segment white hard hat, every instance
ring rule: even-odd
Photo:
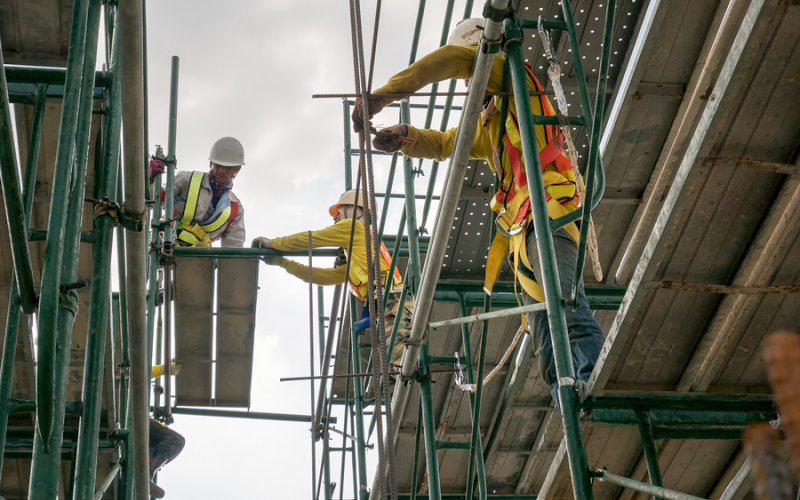
[[[356,190],[352,189],[345,192],[341,195],[337,203],[330,206],[329,213],[332,217],[336,217],[341,206],[346,205],[357,206],[364,209],[364,201],[363,192],[359,192],[358,200],[356,200]]]
[[[242,145],[235,137],[222,137],[215,142],[210,150],[209,160],[217,165],[231,167],[240,166],[245,164],[244,157],[244,150]]]
[[[447,44],[452,45],[472,46],[478,44],[482,35],[485,22],[484,18],[468,18],[460,21],[450,34]]]

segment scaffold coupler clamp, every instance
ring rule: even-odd
[[[120,224],[120,206],[115,202],[106,197],[99,200],[90,198],[86,198],[85,200],[90,202],[94,205],[93,216],[95,220],[102,216],[107,216],[111,217],[114,226]]]
[[[159,264],[165,266],[174,264],[175,260],[174,253],[174,246],[173,242],[169,241],[164,241],[158,250]]]

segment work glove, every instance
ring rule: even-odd
[[[251,246],[253,248],[260,248],[269,249],[273,248],[271,239],[264,237],[257,237],[252,241]]]
[[[179,374],[181,370],[181,363],[176,361],[173,357],[170,363],[170,375],[175,376]],[[166,371],[166,367],[164,363],[153,367],[153,377],[159,377],[164,375]]]
[[[351,117],[353,128],[356,133],[359,133],[365,129],[365,122],[369,128],[371,118],[382,109],[375,98],[370,97],[368,101],[369,105],[369,116],[364,117],[363,102],[361,98],[356,98],[353,108],[353,111]]]
[[[155,157],[151,157],[149,164],[149,178],[152,182],[156,176],[165,172],[166,167],[164,161],[160,159]]]
[[[375,149],[389,153],[393,153],[398,151],[406,144],[412,142],[407,138],[408,130],[407,125],[403,124],[398,124],[380,130],[375,135],[373,142],[373,146]]]
[[[266,264],[271,265],[279,265],[282,263],[283,257],[278,255],[265,255],[267,256],[262,256],[261,258]]]

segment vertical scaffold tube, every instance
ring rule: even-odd
[[[82,394],[84,410],[80,423],[76,460],[73,499],[90,498],[94,492],[97,460],[97,448],[99,435],[103,373],[109,321],[111,258],[114,220],[109,212],[95,219],[93,252],[92,257],[92,280]],[[120,106],[121,91],[119,77],[119,30],[114,30],[110,67],[111,83],[107,119],[103,140],[104,148],[99,180],[98,198],[112,200],[116,195],[121,125]]]
[[[430,376],[425,376],[420,382],[420,403],[422,410],[422,419],[426,460],[428,488],[428,498],[431,500],[441,500],[441,490],[436,442],[436,427],[434,418],[432,396],[431,381]],[[428,367],[427,365],[428,351],[427,345],[423,345],[420,354],[424,364],[425,365],[421,367],[427,371]]]
[[[363,393],[363,385],[361,379],[357,378],[353,381],[354,395],[354,404],[355,413],[354,420],[354,430],[356,441],[353,445],[356,451],[357,464],[358,492],[358,500],[365,500],[369,496],[367,488],[367,477],[365,447],[366,445],[363,408],[364,408]],[[353,325],[354,319],[360,317],[360,309],[356,303],[354,297],[348,297],[350,302],[350,325],[348,326],[351,333],[350,345],[351,351],[352,369],[352,373],[357,374],[361,373],[361,355],[359,346],[361,341],[358,333],[354,331]]]
[[[570,293],[570,301],[577,305],[577,291],[582,279],[591,219],[591,213],[596,204],[593,200],[596,178],[604,178],[601,166],[600,143],[602,125],[605,107],[605,90],[607,85],[609,64],[613,37],[613,26],[616,4],[616,0],[608,0],[605,23],[601,58],[598,79],[594,114],[588,113],[587,118],[592,117],[592,124],[589,147],[589,159],[586,174],[586,184],[582,210],[582,220],[587,222],[580,225],[580,233],[576,269],[572,289]],[[586,93],[584,84],[582,93]],[[602,196],[602,192],[598,192],[598,196]]]
[[[578,395],[574,385],[574,371],[564,312],[564,306],[548,212],[544,194],[544,187],[534,129],[532,109],[528,95],[527,79],[519,39],[513,32],[520,32],[512,20],[506,20],[506,34],[512,41],[506,46],[510,65],[514,95],[521,136],[537,246],[543,277],[542,284],[548,310],[548,317],[559,386],[558,390],[563,424],[566,439],[574,496],[578,499],[593,499],[585,447],[580,429]]]
[[[135,494],[139,497],[145,497],[149,489],[148,440],[149,411],[148,406],[148,391],[150,370],[148,365],[145,308],[145,252],[145,241],[143,232],[128,231],[126,235],[126,249],[127,267],[126,271],[128,330],[130,353],[132,438]],[[142,0],[122,1],[119,7],[119,28],[121,32],[121,79],[125,86],[122,102],[123,127],[124,204],[131,213],[144,215],[144,189],[145,159],[143,125],[144,121],[143,38]]]
[[[59,484],[61,450],[73,326],[78,307],[78,295],[73,284],[77,281],[78,261],[80,249],[80,232],[83,214],[93,101],[92,96],[99,31],[101,8],[101,0],[89,0],[85,33],[82,47],[83,53],[77,113],[70,118],[74,123],[73,144],[74,164],[70,183],[63,188],[69,191],[67,209],[64,216],[68,226],[63,229],[61,265],[59,287],[70,286],[60,290],[57,313],[55,356],[52,376],[52,399],[46,403],[53,406],[52,426],[47,433],[42,426],[34,435],[33,456],[29,490],[44,498],[55,498]],[[51,218],[48,227],[48,245],[53,227]],[[41,412],[37,392],[37,415]],[[37,426],[46,421],[37,418]],[[40,328],[40,340],[42,333],[47,334]]]
[[[47,442],[50,437],[54,418],[53,411],[55,360],[56,326],[61,283],[60,279],[63,254],[69,180],[72,172],[76,127],[84,56],[89,0],[76,0],[73,9],[62,110],[52,185],[52,190],[40,294],[38,322],[36,386],[37,424]],[[80,231],[80,220],[74,230]]]
[[[2,191],[12,258],[21,307],[26,314],[32,314],[36,307],[36,295],[34,289],[32,267],[27,238],[27,224],[24,218],[16,215],[23,213],[23,203],[20,185],[12,129],[13,131],[4,62],[2,55],[2,46],[0,46],[0,187]]]
[[[0,478],[2,478],[2,471],[5,440],[7,425],[7,407],[6,403],[11,393],[12,382],[21,307],[16,301],[18,294],[16,281],[13,276],[10,285],[2,360],[0,364]],[[29,151],[25,173],[23,200],[25,210],[24,214],[26,221],[30,220],[33,202],[38,166],[42,127],[46,102],[46,86],[40,86],[37,91],[37,98],[34,110],[34,114]]]

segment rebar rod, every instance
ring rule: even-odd
[[[149,413],[148,409],[150,369],[148,365],[145,294],[146,280],[144,233],[127,231],[126,238],[127,273],[125,277],[127,288],[128,337],[130,343],[131,409],[132,425],[133,469],[134,489],[137,496],[145,496],[149,490],[148,440],[149,428]],[[144,192],[145,159],[143,126],[144,118],[143,46],[145,42],[143,33],[142,0],[123,1],[119,7],[119,28],[121,32],[121,78],[125,85],[122,102],[123,125],[123,161],[125,182],[124,191],[124,204],[131,213],[145,215]]]
[[[523,91],[528,86],[520,42],[521,34],[512,20],[506,20],[506,35],[512,39],[506,46],[511,72],[513,88],[522,93],[515,93],[514,100],[516,106],[531,205],[531,210],[536,237],[536,244],[540,262],[543,288],[548,310],[548,319],[558,382],[558,389],[562,419],[567,447],[574,495],[578,499],[593,499],[587,458],[580,427],[578,395],[574,385],[575,375],[564,313],[564,307],[552,234],[550,230],[550,219],[544,193],[544,184],[539,159],[530,100]]]
[[[2,46],[0,46],[0,186],[2,190],[10,247],[20,304],[26,315],[34,312],[36,308],[36,293],[34,287],[32,266],[27,237],[27,223],[25,218],[17,215],[24,213],[24,209],[16,158],[16,148],[13,137],[13,126],[8,94],[8,87],[5,75],[2,53]]]
[[[89,315],[82,392],[84,411],[80,423],[75,469],[74,498],[88,498],[94,490],[97,464],[97,442],[99,438],[103,376],[111,290],[111,260],[114,221],[111,212],[95,219],[95,239],[92,256],[92,284],[89,302]],[[112,200],[116,191],[119,156],[121,121],[121,84],[119,80],[119,30],[114,30],[110,71],[112,78],[108,107],[109,111],[103,140],[104,152],[100,174],[99,198]]]

